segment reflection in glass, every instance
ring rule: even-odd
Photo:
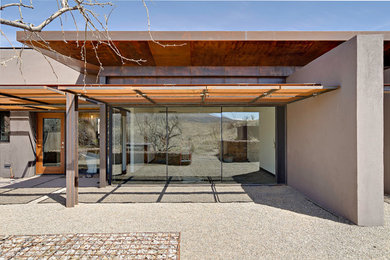
[[[119,158],[125,158],[126,162],[122,165],[126,166],[121,173],[113,171],[113,181],[126,182],[130,180],[147,181],[151,180],[156,181],[166,181],[166,175],[166,108],[132,108],[126,113],[122,113],[122,118],[121,125],[126,129],[123,136],[113,138],[113,151],[119,150],[120,145],[117,140],[121,138],[126,145],[121,157],[114,157],[115,164],[119,164]],[[113,125],[119,125],[119,120],[114,124],[115,118],[113,115]],[[115,127],[113,133],[119,132]]]
[[[84,174],[92,175],[97,174],[100,165],[99,150],[99,125],[100,121],[99,117],[99,113],[79,112],[79,145],[78,149],[79,155],[79,173]]]
[[[122,136],[123,132],[122,123],[122,114],[120,110],[118,109],[113,109],[112,116],[112,174],[113,176],[122,175],[123,171],[122,170],[122,156],[123,140]]]
[[[112,116],[112,154],[113,170],[112,181],[123,183],[130,181],[177,181],[187,183],[221,181],[231,181],[241,183],[275,183],[275,107],[192,107],[146,108],[138,107],[136,108],[128,108],[114,109]]]
[[[221,176],[221,165],[219,157],[219,151],[221,135],[220,119],[220,108],[182,108],[178,107],[176,108],[168,108],[168,126],[167,128],[169,141],[167,149],[168,153],[168,175],[172,181],[193,182],[208,182],[212,180],[220,180]]]
[[[60,166],[61,162],[61,118],[43,118],[43,166]]]
[[[223,180],[232,181],[242,183],[275,183],[275,108],[271,107],[248,108],[244,107],[233,108],[223,108],[222,117],[222,147]]]

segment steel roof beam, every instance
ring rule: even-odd
[[[141,96],[153,104],[157,104],[153,99],[149,98],[146,94],[141,91],[137,89],[134,90],[134,91]]]
[[[0,92],[0,95],[3,96],[7,97],[12,98],[18,99],[30,102],[36,103],[39,104],[48,105],[50,104],[42,101],[21,97],[16,96],[14,95],[3,93]]]
[[[269,90],[268,92],[266,92],[250,101],[249,103],[254,103],[260,99],[264,97],[268,96],[274,92],[280,89],[273,89]]]

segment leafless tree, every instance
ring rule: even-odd
[[[176,115],[168,117],[168,125],[165,116],[165,114],[136,114],[136,123],[138,127],[139,132],[143,133],[145,141],[152,144],[156,152],[164,152],[169,151],[175,147],[172,141],[175,138],[181,136],[182,132],[178,116]]]
[[[18,28],[30,33],[27,41],[29,46],[41,53],[50,65],[54,74],[58,77],[47,57],[42,54],[42,49],[48,50],[58,54],[57,51],[50,47],[49,43],[45,39],[41,37],[40,33],[44,28],[55,20],[59,20],[62,32],[64,33],[62,15],[69,14],[72,18],[77,32],[85,32],[85,39],[77,42],[77,46],[80,47],[80,53],[81,59],[84,63],[84,84],[87,73],[87,64],[86,31],[91,32],[96,40],[95,43],[89,42],[91,44],[97,60],[99,64],[99,70],[96,77],[96,82],[102,70],[104,69],[99,57],[97,50],[100,45],[106,45],[120,58],[123,64],[127,62],[133,62],[140,65],[147,61],[143,59],[135,59],[123,56],[119,50],[111,39],[108,27],[108,21],[113,9],[113,2],[98,0],[56,0],[58,8],[47,17],[43,18],[41,22],[36,25],[28,21],[23,14],[25,10],[35,8],[32,0],[27,1],[19,0],[15,0],[15,2],[0,5],[0,11],[4,14],[8,9],[17,8],[19,12],[18,18],[13,20],[0,17],[0,24],[13,27]],[[147,6],[145,0],[141,0],[146,11],[148,31],[152,41],[163,47],[180,46],[173,44],[166,45],[154,40],[150,28],[150,22],[149,11]],[[14,56],[5,60],[0,60],[0,65],[6,65],[10,60],[18,59],[19,67],[21,73],[21,65],[22,61],[21,56],[23,49],[22,47],[22,51],[16,51]],[[84,23],[83,30],[79,30],[75,16],[81,16]],[[103,15],[99,15],[95,10],[101,8],[111,8],[110,11]],[[6,34],[0,28],[0,34],[12,45]],[[66,42],[65,36],[63,41]]]

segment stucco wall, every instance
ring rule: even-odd
[[[385,94],[384,97],[384,181],[385,193],[390,194],[390,94]],[[384,75],[384,82],[390,84],[390,69],[386,69]]]
[[[21,53],[22,64],[19,68],[18,60],[14,59],[6,63],[6,66],[0,66],[0,84],[83,84],[83,75],[76,71],[50,58],[45,59],[40,53],[30,49],[26,49]],[[35,125],[35,118],[34,113],[12,111],[10,117],[10,143],[0,143],[0,177],[10,177],[10,170],[5,168],[3,164],[11,164],[12,169],[15,177],[28,177],[35,174]],[[14,50],[10,49],[0,49],[0,61],[6,60],[16,55]],[[93,83],[95,80],[95,76],[88,76],[85,83]],[[55,72],[53,73],[52,66]]]
[[[48,57],[45,59],[43,55],[36,51],[31,49],[26,49],[22,51],[18,50],[16,54],[13,49],[0,49],[0,61],[7,60],[21,53],[22,64],[20,68],[18,59],[14,59],[6,63],[6,66],[0,66],[0,84],[60,84],[58,83],[67,84],[83,84],[83,75],[69,67]],[[96,77],[93,75],[86,77],[86,83],[94,83],[96,78]]]
[[[333,212],[349,219],[358,225],[383,225],[383,138],[383,71],[383,37],[379,35],[360,35],[344,43],[305,66],[287,78],[287,82],[304,83],[313,82],[322,84],[326,86],[341,86],[338,90],[313,98],[287,105],[287,168],[288,184],[302,192],[314,201]]]

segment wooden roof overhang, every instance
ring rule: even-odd
[[[218,85],[97,85],[49,85],[45,86],[39,85],[0,85],[0,110],[64,110],[66,101],[66,93],[72,93],[80,96],[80,109],[89,109],[96,108],[96,104],[103,103],[113,106],[265,106],[284,105],[334,90],[339,87],[325,87],[319,84],[232,84],[226,85],[222,84]]]
[[[83,33],[72,31],[47,31],[39,33],[39,38],[37,35],[22,31],[17,33],[17,40],[27,45],[41,49],[42,53],[55,59],[83,73],[85,65],[88,72],[96,74],[100,66],[107,67],[140,66],[138,64],[119,57],[118,52],[125,58],[136,59],[143,59],[142,66],[303,66],[358,34],[384,34],[384,52],[385,66],[390,66],[390,32],[385,31],[375,32],[348,31],[344,32],[311,32],[243,31],[161,31],[151,32],[153,41],[148,31],[111,31],[107,33],[89,32]],[[160,45],[177,45],[174,47],[165,47]],[[86,63],[82,62],[82,57],[86,57]],[[50,45],[42,44],[43,40]],[[85,45],[79,43],[85,41]]]

